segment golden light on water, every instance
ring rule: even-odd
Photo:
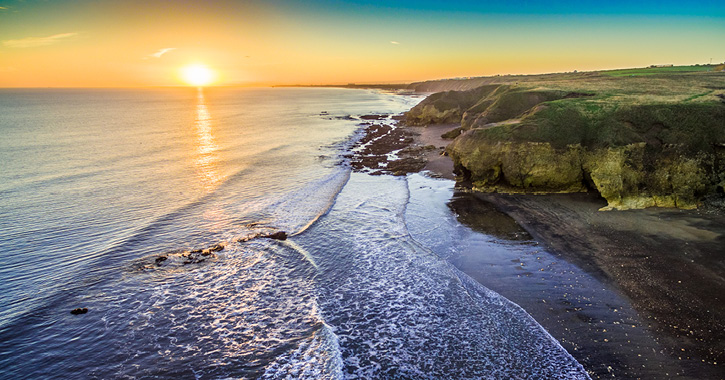
[[[197,100],[195,125],[197,138],[197,155],[195,161],[201,182],[204,188],[208,192],[214,190],[221,179],[216,167],[218,159],[217,154],[218,146],[215,141],[212,131],[213,121],[205,102],[203,91],[199,89]]]
[[[194,64],[183,67],[181,70],[181,76],[184,81],[185,82],[190,85],[199,87],[208,85],[214,82],[215,78],[215,73],[210,69],[206,66],[201,64]]]

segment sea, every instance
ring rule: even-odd
[[[350,170],[349,151],[364,132],[361,114],[396,115],[414,107],[423,97],[366,89],[304,88],[217,88],[101,89],[0,89],[0,314],[0,378],[19,379],[588,379],[584,368],[522,308],[470,278],[451,263],[455,241],[450,208],[420,202],[424,189],[441,188],[452,193],[451,183],[422,174],[372,176]],[[280,230],[288,234],[286,241],[263,237]],[[445,230],[436,227],[442,219],[448,220]],[[88,312],[72,315],[74,308]]]

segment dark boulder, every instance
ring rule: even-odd
[[[363,115],[359,117],[364,120],[380,120],[385,119],[389,116],[385,115]]]
[[[271,239],[280,240],[286,240],[288,236],[286,232],[284,231],[280,231],[264,236],[263,237]]]

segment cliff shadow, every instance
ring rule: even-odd
[[[473,230],[496,238],[512,241],[522,241],[533,240],[532,236],[507,214],[498,210],[496,206],[479,198],[473,193],[461,191],[456,191],[451,199],[448,203],[448,207],[453,211],[457,219],[460,223]]]

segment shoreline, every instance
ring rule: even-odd
[[[725,309],[722,298],[725,293],[725,271],[718,259],[725,242],[725,216],[709,215],[693,210],[652,209],[603,212],[597,210],[604,201],[590,194],[511,195],[476,193],[476,197],[493,205],[510,216],[548,249],[565,260],[576,265],[626,297],[666,353],[696,378],[706,374],[708,378],[722,378],[725,374],[722,364],[725,357]]]
[[[532,284],[530,277],[501,269],[512,264],[509,257],[493,264],[479,251],[454,259],[454,265],[484,285],[510,299],[524,308],[597,378],[725,378],[725,309],[721,294],[725,294],[725,266],[717,259],[725,242],[725,216],[696,210],[653,209],[603,212],[598,211],[604,201],[590,193],[535,195],[489,194],[465,191],[455,196],[459,203],[455,210],[462,225],[494,237],[499,224],[519,226],[518,234],[527,234],[543,249],[594,278],[605,289],[578,290],[578,296],[615,297],[605,294],[614,293],[632,305],[611,309],[575,305],[566,300],[554,299],[544,305],[547,297],[541,297],[542,288],[553,298],[558,291]],[[383,172],[370,174],[405,174],[427,170],[429,176],[454,180],[452,160],[440,152],[451,140],[443,140],[440,135],[458,126],[452,125],[396,126],[408,139],[408,147],[436,147],[418,152],[415,157],[426,161],[406,173]],[[495,224],[480,217],[460,220],[461,209],[480,213],[482,207],[484,215],[497,214]],[[495,276],[510,276],[515,273],[529,279],[497,281]],[[624,318],[622,308],[631,310]],[[627,323],[632,324],[630,329],[622,328]]]

